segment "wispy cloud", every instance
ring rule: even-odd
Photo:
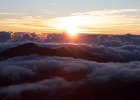
[[[35,17],[23,15],[21,18],[7,19],[1,19],[0,22],[0,26],[1,30],[8,30],[8,29],[20,31],[20,30],[23,31],[23,30],[27,31],[54,32],[62,32],[65,30],[60,29],[58,30],[57,26],[63,24],[61,25],[69,26],[74,25],[74,27],[78,28],[82,31],[79,32],[90,33],[125,33],[130,32],[135,33],[139,33],[140,29],[139,30],[140,23],[140,19],[139,12],[140,14],[140,9],[123,9],[115,10],[117,9],[112,10],[108,10],[107,9],[103,10],[96,10],[87,12],[75,13],[74,13],[69,16],[65,17],[61,17],[51,18],[39,16]],[[20,15],[19,13],[0,13],[0,15]],[[21,16],[23,14],[25,13],[21,13]]]
[[[115,33],[128,32],[135,32],[135,33],[139,32],[140,20],[139,16],[135,16],[131,13],[139,13],[140,11],[139,9],[122,9],[120,10],[103,10],[91,11],[83,13],[75,13],[71,15],[76,16],[83,16],[87,17],[87,16],[89,17],[91,21],[87,25],[81,26],[82,29],[89,32],[106,33],[113,33],[117,32]]]
[[[106,9],[102,10],[96,10],[82,13],[75,13],[71,15],[95,15],[93,16],[98,15],[99,16],[100,15],[112,14],[111,15],[117,14],[121,14],[127,12],[139,12],[140,10],[138,9],[125,9],[115,10],[117,9],[111,10]]]
[[[25,15],[25,13],[24,12],[18,13],[5,12],[0,12],[0,15]]]
[[[13,31],[30,31],[34,32],[32,31],[38,32],[48,31],[52,31],[56,30],[52,28],[54,27],[49,26],[49,23],[47,23],[48,19],[43,18],[39,16],[35,17],[29,16],[23,16],[23,17],[15,19],[6,19],[0,20],[0,25],[1,29],[5,30],[9,30],[11,29]]]

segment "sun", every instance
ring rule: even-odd
[[[80,29],[76,26],[72,24],[59,24],[57,27],[60,29],[64,30],[70,37],[76,37],[80,31]]]
[[[57,19],[56,24],[57,25],[55,25],[57,29],[62,30],[69,34],[70,36],[74,36],[81,32],[80,26],[84,25],[85,23],[86,25],[87,20],[85,18],[78,16],[69,16],[71,17],[66,17]]]
[[[71,36],[77,36],[78,34],[78,29],[74,28],[69,28],[71,29],[67,29],[67,33]]]
[[[64,29],[69,36],[72,37],[76,37],[78,35],[79,31],[79,29],[75,27],[65,27]]]
[[[83,29],[84,26],[89,24],[91,21],[89,17],[77,15],[73,15],[73,16],[59,18],[58,17],[55,21],[55,25],[54,26],[60,31],[65,32],[71,37],[78,37],[78,34],[83,32],[84,28]]]

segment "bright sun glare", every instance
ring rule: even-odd
[[[69,36],[73,36],[71,37],[76,36],[77,36],[78,32],[79,34],[79,29],[75,27],[71,27],[66,25],[67,26],[61,26],[61,29],[65,30],[69,35]]]
[[[74,37],[78,35],[78,33],[80,33],[81,32],[80,27],[81,26],[87,24],[87,22],[89,22],[89,20],[87,20],[87,18],[79,16],[69,16],[71,17],[66,17],[58,19],[57,22],[57,23],[56,27],[61,30],[63,30],[69,34],[69,36],[70,36]]]
[[[67,29],[68,32],[67,33],[71,36],[76,36],[78,33],[78,29],[74,28]]]

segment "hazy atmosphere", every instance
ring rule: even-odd
[[[140,100],[140,0],[0,0],[0,100]]]
[[[64,32],[71,32],[69,31],[80,33],[93,33],[98,34],[96,33],[105,34],[118,34],[131,33],[138,34],[140,30],[139,25],[140,27],[140,1],[138,0],[85,0],[0,0],[0,30],[3,31],[9,31],[36,32],[40,33],[43,32],[48,32],[50,33],[55,32],[59,33]]]

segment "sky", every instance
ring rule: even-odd
[[[110,34],[121,34],[130,33],[139,34],[140,32],[140,0],[0,0],[0,31],[13,31],[34,32],[47,32],[51,33],[55,32],[59,33],[63,32],[76,33],[88,33],[103,34],[101,33]]]

